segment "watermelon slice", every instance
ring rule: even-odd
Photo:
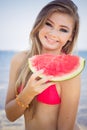
[[[39,75],[39,77],[49,76],[53,76],[54,77],[50,80],[53,81],[61,81],[69,79],[74,77],[80,73],[81,73],[82,69],[83,70],[85,63],[85,59],[81,57],[73,55],[67,54],[69,55],[62,54],[64,55],[59,55],[47,54],[43,54],[41,55],[36,55],[28,59],[29,67],[33,73],[39,70],[43,69],[44,71],[42,75]]]

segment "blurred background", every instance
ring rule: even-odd
[[[19,51],[25,50],[30,48],[29,38],[29,34],[34,22],[36,17],[38,13],[42,8],[45,5],[52,0],[36,0],[38,1],[32,0],[0,0],[0,130],[13,130],[16,128],[23,129],[23,119],[22,117],[15,122],[12,123],[7,120],[5,114],[4,110],[4,106],[7,88],[8,85],[9,75],[10,62],[13,55]],[[77,55],[84,57],[87,61],[87,14],[86,16],[87,10],[87,1],[85,0],[80,0],[82,1],[77,0],[73,0],[76,5],[78,6],[78,10],[80,17],[80,29],[79,36],[76,47],[76,52],[79,54]],[[83,130],[87,129],[87,100],[86,102],[87,96],[87,78],[86,80],[87,74],[87,65],[86,65],[84,70],[82,73],[82,79],[81,96],[78,113],[77,118],[77,122],[81,125],[82,129]]]
[[[25,0],[27,1],[21,0],[0,0],[0,50],[23,50],[29,47],[29,33],[31,29],[35,19],[37,15],[41,8],[51,0],[37,0],[37,2],[34,1],[36,0]],[[82,1],[77,0],[73,0],[78,7],[78,11],[80,16],[80,30],[78,42],[78,49],[83,50],[87,50],[87,29],[86,25],[87,21],[87,17],[86,13],[87,11],[86,4],[87,6],[87,1],[85,0],[80,0]]]

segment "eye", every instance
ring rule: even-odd
[[[62,32],[68,33],[69,31],[66,29],[63,28],[59,30]]]
[[[45,23],[45,24],[50,27],[52,27],[52,24],[48,22]]]

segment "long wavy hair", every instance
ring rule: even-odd
[[[43,8],[42,9],[38,15],[35,22],[30,34],[30,41],[32,45],[31,50],[32,51],[27,52],[27,56],[19,70],[18,74],[18,78],[16,82],[15,89],[16,87],[16,93],[17,91],[20,86],[21,85],[25,87],[27,82],[29,78],[32,73],[29,68],[28,65],[28,58],[32,56],[37,54],[41,54],[42,49],[42,45],[39,39],[38,34],[39,31],[43,26],[46,22],[49,16],[50,18],[51,14],[55,12],[67,14],[71,16],[73,18],[74,22],[74,27],[72,36],[72,41],[69,41],[63,46],[61,51],[65,53],[66,54],[67,54],[71,53],[73,49],[77,39],[79,30],[79,20],[78,9],[76,5],[70,0],[54,0],[49,3]],[[34,108],[33,105],[34,107],[34,100],[33,100],[30,105],[29,109]],[[33,112],[34,114],[34,111]]]

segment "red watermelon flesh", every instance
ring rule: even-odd
[[[31,70],[31,71],[35,72],[42,69],[44,70],[43,76],[42,74],[40,77],[49,76],[51,75],[54,76],[53,81],[60,81],[64,80],[69,79],[76,76],[77,75],[83,70],[84,66],[84,62],[85,60],[81,57],[80,57],[73,55],[64,55],[66,54],[60,55],[47,54],[44,54],[40,55],[36,55],[30,58],[29,57],[28,63],[29,61],[29,66]]]

